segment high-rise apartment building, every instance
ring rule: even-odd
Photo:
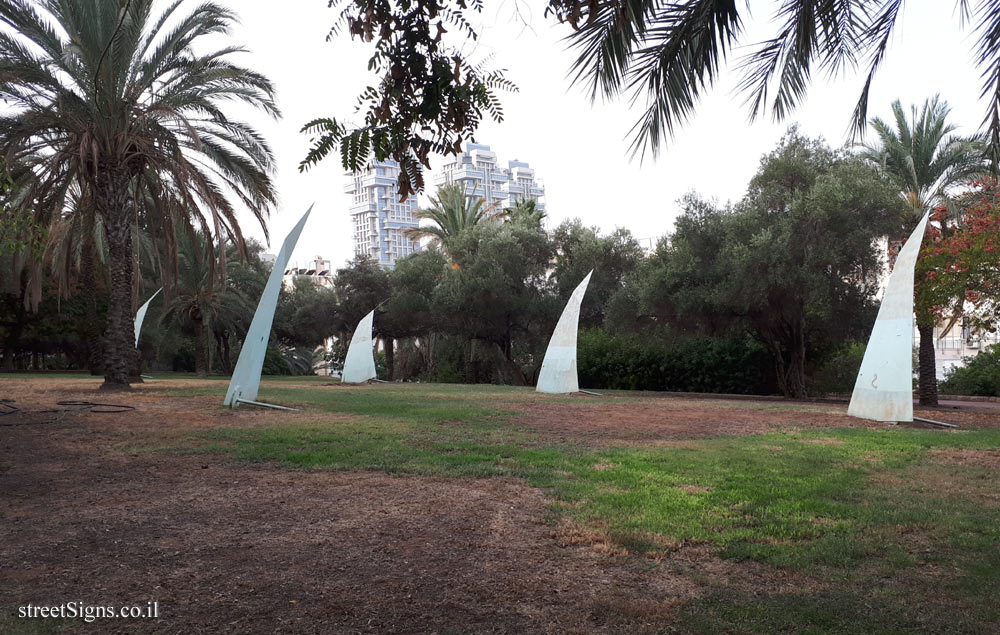
[[[329,260],[317,255],[315,258],[302,265],[295,263],[285,270],[282,281],[284,287],[290,288],[298,278],[308,278],[316,285],[320,287],[333,288],[336,273]]]
[[[347,174],[349,181],[344,191],[352,196],[350,208],[354,227],[355,255],[368,255],[384,267],[393,268],[397,260],[411,254],[419,248],[418,244],[404,235],[406,229],[418,226],[418,221],[413,214],[418,208],[416,196],[411,196],[404,202],[400,202],[397,187],[400,168],[396,161],[376,161],[363,171]]]
[[[507,167],[500,166],[496,153],[490,150],[490,146],[484,144],[466,143],[465,151],[461,154],[446,159],[441,172],[434,180],[437,186],[455,183],[464,183],[468,197],[483,198],[488,204],[495,203],[499,209],[512,207],[522,200],[534,199],[539,210],[545,210],[544,203],[541,199],[544,195],[544,187],[537,182],[534,171],[527,162],[515,160],[507,162]]]

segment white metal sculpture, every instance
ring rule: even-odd
[[[899,252],[892,272],[890,276],[857,378],[848,411],[851,416],[879,421],[913,421],[912,372],[912,360],[914,317],[914,270],[928,218],[926,213]]]
[[[162,286],[139,308],[136,314],[134,324],[135,342],[135,346],[138,347],[141,329],[145,316],[152,301],[162,290]]]
[[[257,396],[263,363],[276,305],[281,288],[283,275],[294,248],[313,206],[310,207],[286,237],[276,258],[245,339],[225,398],[224,405],[235,406],[238,401],[254,401]]]
[[[536,391],[557,394],[577,392],[579,388],[577,370],[577,336],[580,308],[593,271],[592,269],[573,292],[567,303],[550,340],[539,375]]]
[[[342,375],[342,382],[349,383],[360,383],[376,377],[376,373],[373,350],[373,340],[372,335],[374,310],[363,317],[356,328],[349,346]]]

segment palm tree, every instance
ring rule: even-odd
[[[987,172],[989,167],[984,158],[982,141],[976,137],[963,137],[952,134],[958,127],[946,121],[950,112],[949,105],[937,95],[925,101],[919,112],[915,105],[911,106],[909,121],[899,99],[892,103],[893,120],[891,124],[880,118],[873,118],[870,123],[878,138],[878,143],[863,145],[862,158],[881,168],[898,186],[904,199],[913,211],[917,220],[929,208],[947,202],[949,190]]]
[[[512,207],[506,208],[505,212],[508,222],[520,223],[527,226],[540,228],[547,215],[544,210],[538,209],[537,202],[535,199],[521,199]]]
[[[45,220],[48,224],[47,238],[41,263],[46,267],[60,297],[69,298],[77,286],[85,290],[84,338],[91,374],[103,375],[103,348],[101,344],[101,327],[97,307],[97,299],[111,284],[108,269],[108,247],[102,218],[96,214],[87,187],[71,182],[62,199],[40,209],[58,212]],[[171,280],[172,268],[163,266],[164,260],[158,252],[157,247],[169,258],[177,259],[176,241],[155,240],[148,221],[159,217],[147,211],[155,204],[146,196],[136,196],[138,222],[132,227],[134,247],[139,264],[159,265],[159,277],[163,285]],[[162,216],[168,219],[180,216],[177,221],[183,224],[186,220],[179,207]],[[135,270],[134,289],[141,288],[141,267]],[[167,198],[162,196],[156,205],[162,205]],[[32,302],[37,304],[41,297],[33,297]],[[173,205],[179,205],[174,194]]]
[[[903,0],[854,0],[827,2],[808,0],[782,0],[770,21],[774,29],[765,40],[747,47],[745,21],[751,10],[749,2],[694,0],[634,5],[626,1],[554,0],[549,5],[556,17],[574,28],[567,41],[578,55],[570,70],[574,82],[585,82],[592,99],[631,93],[632,103],[645,107],[632,130],[633,153],[658,152],[680,124],[693,114],[701,97],[720,78],[720,67],[729,55],[740,49],[749,49],[738,64],[743,74],[738,90],[743,94],[752,119],[770,112],[775,120],[785,119],[805,97],[815,72],[835,77],[846,69],[860,66],[865,78],[852,117],[852,128],[859,134],[866,128],[869,91],[888,48],[904,6]],[[995,164],[1000,158],[1000,39],[997,35],[1000,7],[997,0],[955,0],[960,27],[975,30],[975,64],[982,72],[982,94],[988,101],[984,121],[990,154]]]
[[[464,185],[457,183],[439,187],[436,197],[431,197],[431,207],[415,211],[413,215],[419,219],[433,221],[433,225],[407,229],[404,235],[414,240],[430,237],[432,247],[441,247],[450,258],[450,242],[463,231],[484,222],[498,222],[508,215],[507,211],[498,209],[496,203],[486,204],[484,199],[467,196]]]
[[[182,211],[202,227],[242,246],[243,238],[229,192],[263,224],[275,199],[272,184],[273,157],[267,144],[251,126],[227,117],[221,105],[239,101],[278,117],[271,83],[262,75],[229,62],[230,55],[245,50],[235,45],[211,51],[202,42],[207,36],[227,34],[237,18],[230,10],[209,2],[196,5],[187,15],[178,10],[184,0],[174,0],[157,16],[152,15],[153,0],[82,2],[75,0],[0,0],[0,19],[10,29],[0,34],[0,96],[13,110],[0,117],[0,150],[10,163],[26,156],[39,156],[26,200],[47,201],[71,182],[80,182],[106,231],[111,279],[105,335],[105,387],[128,387],[130,366],[134,356],[133,325],[135,271],[133,233],[139,213],[164,216],[152,223],[166,228],[176,220],[168,217],[178,206],[137,205],[137,192],[177,192],[183,203]]]
[[[911,106],[909,121],[899,99],[892,103],[893,125],[879,118],[872,118],[871,125],[878,137],[878,143],[864,145],[860,156],[884,171],[900,189],[900,194],[913,212],[913,219],[915,224],[926,210],[949,201],[949,192],[956,186],[988,171],[990,166],[983,152],[983,144],[978,138],[953,135],[956,127],[946,121],[951,108],[936,95],[926,101],[918,113],[917,106]],[[919,389],[921,405],[937,405],[937,385],[935,369],[934,318],[932,314],[918,306],[917,326],[920,337],[919,350]]]
[[[223,270],[216,259],[216,252],[211,247],[211,240],[201,233],[183,234],[179,240],[178,271],[176,283],[169,293],[164,311],[161,315],[161,322],[179,327],[182,333],[194,341],[196,373],[203,377],[211,371],[208,359],[210,333],[231,326],[243,316],[251,314],[253,309],[244,296],[226,284]],[[218,250],[219,255],[225,254],[226,250]]]

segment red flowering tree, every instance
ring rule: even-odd
[[[971,182],[972,191],[960,198],[956,206],[935,208],[931,218],[938,226],[930,226],[924,238],[916,273],[917,324],[945,323],[953,326],[959,318],[966,318],[972,330],[995,330],[1000,319],[1000,184],[994,179],[983,179]]]

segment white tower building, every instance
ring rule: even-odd
[[[507,167],[500,166],[495,152],[491,151],[488,145],[468,142],[464,153],[446,159],[441,172],[434,181],[437,186],[455,183],[464,183],[468,197],[485,199],[487,204],[494,203],[501,209],[514,206],[522,200],[535,199],[538,210],[545,210],[544,202],[540,199],[544,196],[544,187],[536,181],[535,171],[526,162],[514,160],[507,163]]]
[[[404,230],[419,225],[412,213],[418,209],[417,196],[411,196],[404,202],[400,202],[397,190],[397,182],[400,170],[398,162],[391,161],[374,161],[366,170],[347,174],[349,181],[344,191],[352,196],[350,209],[354,227],[355,255],[368,255],[384,267],[393,268],[397,260],[411,254],[419,249],[417,243],[404,236]]]

